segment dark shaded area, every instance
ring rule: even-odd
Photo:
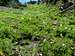
[[[0,6],[6,6],[8,3],[9,2],[12,0],[0,0]]]
[[[73,5],[73,3],[71,2],[68,2],[64,3],[61,7],[60,5],[60,10],[63,10]]]
[[[17,8],[17,9],[21,7],[25,7],[27,6],[22,4],[17,0],[1,0],[0,2],[0,6],[10,7]]]
[[[36,4],[38,2],[36,1],[31,1],[26,4]]]

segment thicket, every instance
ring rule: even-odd
[[[10,0],[0,0],[0,5],[4,5],[4,6],[8,4],[8,2],[12,1]]]
[[[22,6],[26,6],[27,5],[23,5],[17,0],[0,0],[0,6],[4,6],[9,7],[18,8]]]

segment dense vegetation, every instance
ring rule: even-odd
[[[23,5],[17,0],[0,0],[0,6],[4,6],[8,7],[19,8],[20,6],[25,7],[27,5]]]
[[[0,9],[0,55],[5,56],[3,55],[8,56],[15,56],[17,55],[15,49],[17,49],[19,53],[23,56],[36,56],[40,55],[47,56],[71,56],[72,54],[72,47],[71,47],[75,37],[75,15],[74,10],[69,10],[63,13],[59,13],[58,14],[59,10],[57,5],[50,5],[49,9],[45,4],[41,5],[36,5],[36,4],[34,5],[28,5],[28,7],[21,9],[17,9],[5,8]],[[20,42],[17,44],[15,43]]]

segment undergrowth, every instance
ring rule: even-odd
[[[75,24],[74,20],[75,22],[74,10],[69,10],[63,13],[59,13],[59,7],[55,5],[50,5],[52,6],[48,7],[47,6],[43,4],[44,5],[38,5],[34,4],[36,5],[27,5],[29,6],[22,9],[7,9],[1,10],[0,8],[0,48],[1,52],[0,50],[0,55],[2,54],[8,56],[14,56],[16,55],[14,50],[12,49],[16,48],[20,49],[20,54],[23,56],[37,56],[41,54],[44,56],[71,56],[72,54],[71,46],[75,37]],[[24,42],[24,43],[23,47],[20,43],[18,45],[14,45],[14,44],[19,41]]]

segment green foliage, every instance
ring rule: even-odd
[[[24,10],[18,9],[3,9],[1,10],[0,8],[0,51],[1,49],[3,53],[4,52],[8,53],[7,56],[10,56],[10,53],[12,56],[12,47],[14,46],[13,44],[17,41],[21,40],[22,39],[26,42],[28,39],[28,42],[23,45],[25,46],[16,45],[15,47],[19,46],[23,48],[20,49],[22,55],[25,56],[32,56],[42,53],[43,56],[71,56],[72,53],[71,46],[72,43],[74,38],[75,38],[75,19],[74,19],[75,17],[73,12],[75,11],[71,10],[64,12],[66,13],[58,14],[59,10],[58,11],[58,6],[50,5],[52,6],[48,8],[45,4],[41,5],[42,4],[38,5],[37,4],[33,5],[28,5],[28,7],[24,8],[22,9]],[[33,40],[33,36],[35,36],[34,38]]]
[[[11,39],[6,39],[8,38],[2,39],[0,37],[0,50],[3,50],[1,51],[5,54],[3,55],[8,55],[12,54],[12,49],[13,47]]]
[[[0,4],[5,5],[7,5],[9,1],[12,1],[10,0],[0,0]]]
[[[20,8],[22,6],[27,6],[25,5],[20,4],[18,0],[0,0],[0,6],[4,6],[16,8]]]
[[[48,56],[71,56],[71,51],[72,53],[71,47],[70,49],[72,42],[73,41],[67,38],[63,39],[59,38],[56,38],[50,41],[50,42],[46,40],[44,41],[40,44],[40,48],[39,49],[41,53],[42,51],[43,55]]]

